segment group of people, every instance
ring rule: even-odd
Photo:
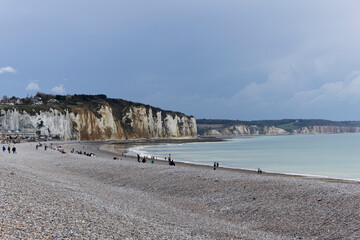
[[[138,153],[137,156],[138,163],[139,162],[146,163],[146,157],[144,156],[142,160],[141,159],[140,161],[141,157]],[[154,162],[154,158],[150,159],[152,160],[151,162],[153,165]]]
[[[166,160],[167,160],[169,165],[171,166],[175,166],[176,165],[173,158],[172,157],[170,153],[167,158],[166,156],[165,159]],[[146,159],[145,155],[141,160],[141,157],[138,153],[137,156],[137,161],[139,162],[146,163]],[[214,170],[216,170],[219,166],[219,162],[214,162]],[[151,163],[154,163],[154,160],[153,157]]]
[[[13,154],[17,153],[16,152],[16,148],[14,145],[11,149],[10,145],[6,148],[3,144],[2,150],[4,151],[2,152],[5,152],[7,148],[8,152],[9,153],[11,153],[12,150]]]
[[[44,146],[44,151],[46,151],[47,150],[49,146],[45,144],[43,145],[40,141],[39,144],[36,145],[36,150],[40,149],[38,148]],[[50,147],[51,149],[53,144],[51,142]]]
[[[85,152],[81,151],[72,151],[75,149],[71,150],[71,154],[72,153],[76,152],[77,154],[84,155],[90,157],[96,157],[96,154],[94,153],[90,153],[83,151]]]
[[[44,144],[43,145],[40,141],[39,144],[38,144],[35,146],[37,151],[38,149],[39,151],[39,147],[44,147],[44,151],[45,151],[49,148],[53,150],[59,151],[61,153],[66,153],[66,151],[60,146],[58,146],[54,147],[52,142],[51,144],[50,142],[50,145]]]
[[[175,162],[174,161],[171,157],[171,154],[169,154],[168,158],[168,162],[170,166],[175,166]]]
[[[71,153],[76,153],[81,155],[85,155],[91,157],[95,157],[96,155],[96,154],[91,152],[91,153],[83,151],[79,150],[81,151],[75,151],[74,147],[71,151]]]

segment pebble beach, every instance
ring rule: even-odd
[[[80,143],[61,144],[66,153],[49,148],[45,151],[41,146],[37,151],[34,143],[24,143],[16,144],[17,154],[0,151],[0,214],[1,218],[0,239],[360,239],[360,186],[358,182],[290,176],[220,168],[215,170],[211,167],[180,163],[170,167],[165,161],[139,163],[135,157],[125,157],[105,149],[101,143]],[[73,149],[96,153],[96,158],[69,152]]]

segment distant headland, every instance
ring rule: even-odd
[[[272,120],[243,121],[237,120],[219,120],[197,119],[198,134],[206,136],[242,136],[265,135],[278,135],[301,134],[320,134],[343,133],[360,133],[360,121],[334,121],[318,119],[294,119]]]

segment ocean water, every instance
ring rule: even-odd
[[[170,153],[175,161],[189,162],[199,164],[212,165],[215,161],[220,163],[220,166],[232,168],[250,169],[255,170],[259,167],[265,171],[279,173],[294,174],[314,176],[344,179],[360,180],[360,134],[320,134],[318,135],[300,135],[278,136],[262,136],[237,138],[222,142],[193,143],[179,144],[154,145],[135,147],[130,150],[142,155],[153,156],[163,159]]]

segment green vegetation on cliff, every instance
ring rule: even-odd
[[[121,99],[107,98],[107,96],[103,94],[93,95],[80,94],[70,95],[56,95],[41,93],[37,93],[34,97],[21,99],[23,103],[14,105],[6,104],[0,104],[0,110],[7,110],[16,108],[17,110],[21,112],[25,111],[30,114],[38,113],[41,111],[48,111],[51,109],[55,109],[61,112],[67,111],[77,113],[77,109],[84,108],[89,109],[97,118],[101,118],[101,116],[98,112],[103,104],[107,104],[111,106],[114,114],[118,119],[122,119],[124,117],[123,113],[132,106],[138,107],[143,105],[146,109],[147,113],[151,107],[154,113],[161,111],[163,117],[166,117],[166,115],[170,115],[174,116],[176,115],[180,117],[185,116],[183,113],[165,110],[147,105],[145,104],[128,101]],[[12,97],[16,100],[18,98]]]

